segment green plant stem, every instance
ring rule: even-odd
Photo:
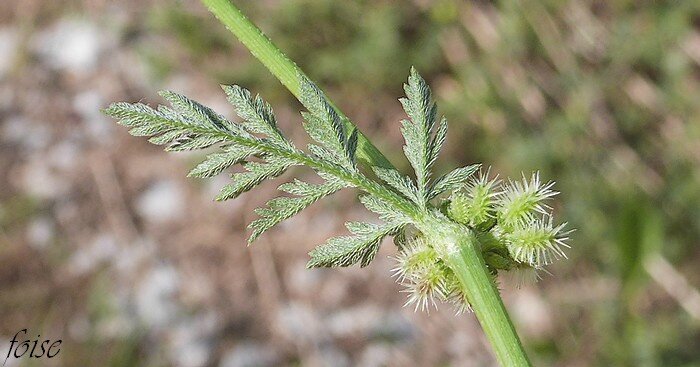
[[[476,239],[468,228],[448,221],[439,221],[418,229],[424,232],[437,234],[439,240],[454,244],[453,252],[449,250],[445,260],[458,277],[481,325],[494,349],[498,361],[504,366],[530,366],[530,363],[489,273],[482,257]],[[299,100],[301,90],[299,78],[304,75],[297,65],[288,58],[253,24],[243,15],[239,9],[228,0],[201,0],[209,9],[269,70]],[[358,141],[357,157],[365,166],[378,166],[388,168],[394,167],[365,136],[360,134]],[[348,124],[353,125],[338,108],[334,106],[338,113]]]
[[[474,236],[463,234],[459,252],[447,258],[448,263],[466,290],[469,301],[483,329],[493,348],[499,363],[503,366],[531,366],[520,340],[510,319],[497,289],[478,249],[478,245]]]
[[[305,76],[302,70],[273,44],[269,38],[258,28],[229,0],[201,0],[207,7],[249,50],[296,98],[300,99],[301,88],[299,80],[301,76]],[[395,168],[388,160],[360,131],[358,138],[357,158],[366,166],[378,166],[386,168]],[[356,126],[330,101],[341,118],[350,126]]]
[[[418,228],[423,232],[458,278],[473,310],[494,350],[497,359],[502,366],[531,366],[520,340],[506,310],[492,276],[488,271],[480,251],[480,246],[474,233],[469,228],[446,219],[437,218],[432,215],[424,217],[423,224]]]

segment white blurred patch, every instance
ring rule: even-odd
[[[38,152],[30,156],[28,162],[23,168],[20,179],[25,192],[37,198],[46,200],[57,199],[69,192],[71,187],[68,177],[63,173],[71,171],[76,165],[79,159],[78,150],[74,143],[67,141],[63,141],[49,148],[46,152]]]
[[[136,291],[135,300],[137,313],[144,323],[150,327],[159,328],[165,327],[175,318],[177,311],[177,306],[174,300],[178,287],[179,282],[177,273],[171,266],[165,265],[158,265],[149,271],[140,282]]]
[[[181,218],[183,214],[183,198],[184,194],[181,189],[175,182],[162,180],[156,183],[146,190],[143,194],[138,197],[136,208],[139,214],[147,220],[154,223],[162,223]]]
[[[324,323],[329,331],[334,337],[341,338],[355,336],[367,336],[373,327],[381,322],[382,318],[386,316],[378,307],[371,305],[362,305],[362,306],[340,310],[329,317]]]
[[[309,361],[309,365],[331,366],[338,367],[342,367],[351,366],[350,360],[347,354],[333,344],[325,344],[320,348],[318,358],[313,358]]]
[[[101,110],[106,104],[99,92],[93,90],[89,90],[80,93],[75,96],[72,104],[74,110],[81,116],[86,133],[94,140],[100,142],[109,141],[110,134],[115,124],[108,120]]]
[[[312,309],[300,303],[292,302],[290,304],[280,308],[277,313],[276,318],[276,325],[284,336],[290,340],[296,340],[300,342],[307,342],[323,338],[325,334],[321,324],[320,316]]]
[[[118,249],[116,241],[110,234],[100,234],[94,239],[90,245],[79,249],[75,252],[74,252],[70,262],[71,270],[76,274],[82,274],[92,270],[101,263],[107,262],[113,258],[118,253]]]
[[[30,150],[36,150],[48,145],[52,138],[52,133],[48,125],[33,121],[21,116],[11,116],[4,120],[0,132],[0,138],[4,141],[19,143]]]
[[[113,259],[113,268],[119,273],[125,276],[135,273],[141,265],[147,262],[147,260],[153,258],[156,246],[152,239],[146,238],[140,238],[135,240],[128,246],[120,246],[119,252]]]
[[[381,343],[383,344],[372,344],[365,348],[362,353],[357,364],[358,365],[368,367],[381,367],[386,366],[391,364],[392,360],[392,351],[390,345]]]
[[[11,69],[16,58],[18,42],[17,32],[13,29],[8,27],[0,28],[0,55],[2,55],[0,58],[0,79],[2,79]]]
[[[37,249],[42,249],[46,247],[54,236],[55,230],[53,221],[46,217],[40,217],[31,221],[27,229],[27,238],[31,246]]]
[[[250,342],[246,342],[238,345],[224,355],[219,366],[222,367],[258,367],[275,366],[279,365],[279,357],[274,349],[261,344]]]
[[[78,74],[88,73],[94,70],[98,62],[98,58],[102,48],[100,30],[96,25],[85,21],[72,19],[64,19],[39,33],[32,43],[33,50],[47,66],[59,70],[66,70]]]
[[[553,323],[552,316],[553,312],[549,304],[545,302],[541,296],[528,289],[523,289],[517,293],[513,305],[514,315],[524,334],[530,337],[541,339],[551,336],[553,328]]]
[[[220,321],[219,317],[213,313],[202,313],[183,320],[176,326],[172,332],[169,344],[170,353],[176,365],[182,367],[197,367],[206,365],[210,358],[213,347],[212,341],[209,337],[219,325]]]

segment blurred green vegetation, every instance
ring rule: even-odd
[[[438,91],[440,106],[451,122],[449,165],[481,161],[505,177],[540,169],[546,178],[556,179],[561,195],[554,208],[575,228],[569,260],[552,270],[557,277],[545,279],[544,288],[558,283],[581,284],[577,279],[603,279],[615,292],[569,304],[555,304],[555,309],[569,307],[556,316],[558,327],[549,340],[527,342],[537,361],[567,365],[577,360],[596,365],[683,366],[700,365],[700,328],[648,275],[644,263],[652,256],[663,256],[694,284],[700,284],[698,240],[700,236],[700,28],[700,3],[696,1],[657,2],[619,1],[600,2],[504,1],[494,3],[447,0],[411,2],[375,1],[287,0],[266,3],[241,3],[247,13],[300,66],[323,85],[337,91],[334,96],[352,117],[354,109],[343,100],[369,104],[374,118],[383,121],[386,106],[372,105],[377,96],[398,96],[410,65],[415,65]],[[200,56],[242,49],[208,17],[189,15],[176,8],[157,14],[160,31],[172,33],[185,53]],[[266,71],[253,59],[245,65],[236,65],[228,75],[213,67],[211,75],[258,90],[267,90],[271,79],[259,76]],[[588,289],[570,289],[571,294],[587,294]],[[572,338],[558,338],[559,333],[571,334]]]

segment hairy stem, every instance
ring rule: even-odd
[[[300,100],[301,89],[300,82],[300,76],[305,76],[302,70],[273,44],[267,36],[258,28],[229,0],[201,0],[207,7],[250,51],[296,98]],[[358,138],[357,158],[366,166],[377,166],[387,168],[393,168],[393,166],[383,154],[360,132]],[[350,120],[327,98],[343,121],[350,126],[354,126]]]
[[[480,251],[480,247],[477,239],[473,232],[467,227],[444,219],[436,218],[431,215],[425,218],[420,228],[458,278],[469,301],[493,349],[497,359],[502,366],[531,366],[520,340],[506,310],[492,276],[488,271]]]

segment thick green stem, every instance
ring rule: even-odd
[[[498,360],[502,366],[531,366],[529,361],[513,325],[509,317],[495,285],[476,246],[474,237],[470,235],[460,247],[460,252],[447,259],[449,264],[467,291],[467,295],[476,315],[494,350]]]
[[[496,287],[487,269],[478,247],[475,237],[471,234],[461,237],[460,251],[449,256],[446,260],[463,285],[470,303],[495,352],[497,358],[502,366],[530,366],[530,362],[510,319]]]
[[[469,301],[487,337],[493,348],[498,361],[503,366],[531,366],[523,347],[502,301],[498,290],[494,283],[482,257],[479,244],[473,232],[468,228],[445,219],[433,218],[429,216],[420,228],[458,278]]]
[[[230,0],[201,0],[207,7],[250,51],[252,55],[256,57],[296,98],[300,99],[301,90],[300,83],[300,76],[305,76],[302,70],[273,44],[267,36],[251,22],[245,16]],[[378,166],[386,168],[393,168],[393,166],[381,152],[360,132],[358,139],[357,158],[366,166]],[[337,112],[344,121],[351,126],[355,125],[331,102]]]
[[[436,243],[443,243],[443,257],[458,277],[481,325],[494,349],[498,361],[504,366],[530,366],[530,363],[506,311],[499,294],[481,256],[477,240],[468,228],[447,220],[441,220],[428,214],[426,218],[431,218],[418,228]],[[251,52],[259,60],[299,99],[301,91],[299,79],[304,73],[290,60],[253,24],[228,0],[201,0],[209,9]],[[359,135],[357,152],[358,158],[365,166],[377,166],[392,168],[391,164],[363,134]],[[348,124],[353,125],[339,109],[334,106],[337,112]]]

